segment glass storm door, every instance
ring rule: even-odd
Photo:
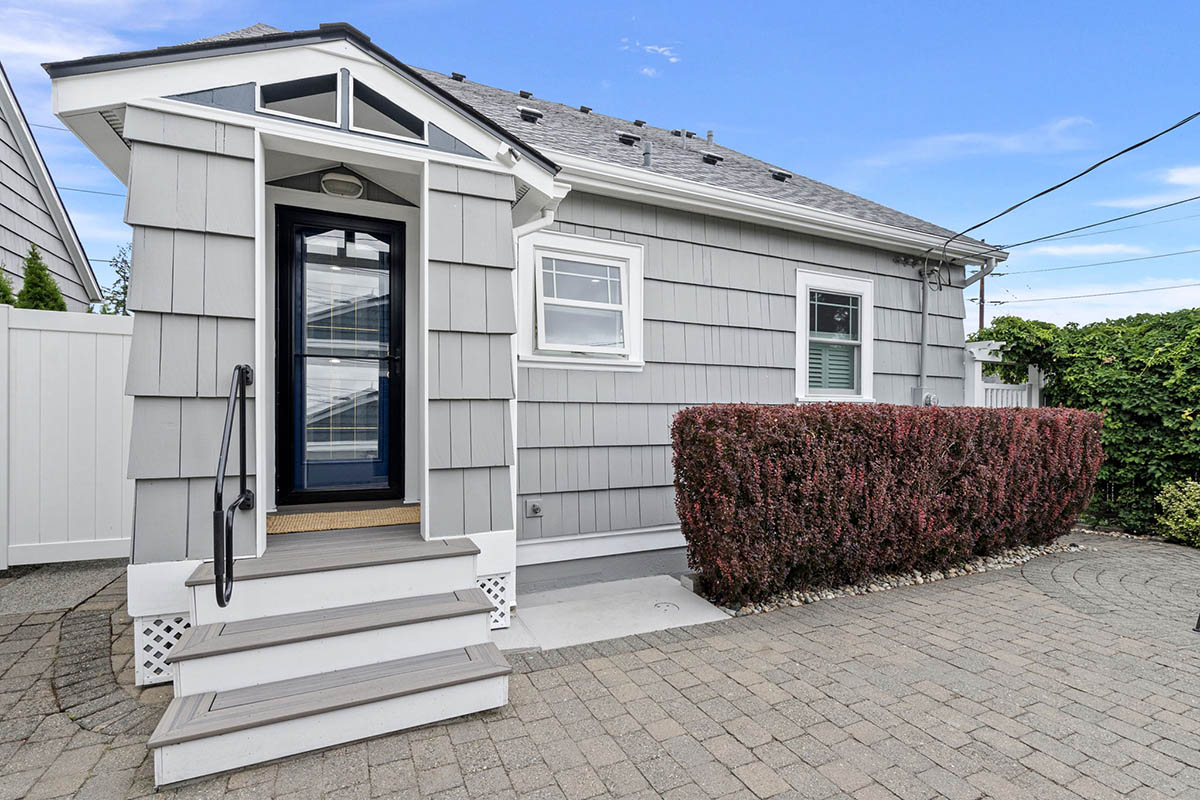
[[[402,229],[375,221],[281,210],[281,240],[286,239],[286,254],[281,247],[281,301],[281,343],[280,418],[289,424],[280,428],[280,501],[290,502],[398,496],[400,485],[402,374],[401,367]]]

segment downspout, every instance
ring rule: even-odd
[[[923,264],[920,270],[921,281],[920,328],[920,333],[918,359],[918,381],[914,393],[914,405],[932,405],[932,396],[928,389],[927,358],[928,338],[929,300],[930,293],[928,267]]]

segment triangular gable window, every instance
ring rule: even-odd
[[[425,125],[423,121],[389,99],[360,81],[353,80],[350,127],[355,130],[385,135],[399,138],[425,140]]]
[[[339,124],[338,113],[338,75],[330,74],[262,85],[260,89],[260,107],[263,111],[335,125]]]

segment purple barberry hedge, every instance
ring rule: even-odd
[[[1064,534],[1089,501],[1103,455],[1100,442],[1101,414],[1069,409],[996,409],[919,407],[878,404],[825,403],[796,406],[716,405],[684,409],[675,416],[672,428],[677,509],[691,565],[709,597],[729,605],[760,600],[782,591],[852,584],[872,574],[939,569],[968,558],[1019,545],[1042,545]]]

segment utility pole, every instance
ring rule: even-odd
[[[978,320],[980,331],[985,325],[985,291],[984,286],[986,278],[982,276],[979,281],[979,286],[978,311],[979,315]]]

